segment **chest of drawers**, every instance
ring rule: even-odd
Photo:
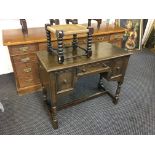
[[[38,70],[38,61],[36,57],[36,53],[39,51],[43,51],[47,50],[45,28],[43,27],[40,27],[36,28],[29,28],[28,31],[28,35],[24,36],[21,29],[3,30],[3,45],[8,47],[12,64],[14,72],[17,90],[18,94],[22,94],[35,91],[40,89],[41,87]],[[109,25],[110,26],[100,27],[100,29],[94,28],[93,42],[109,42],[119,47],[121,47],[122,37],[124,33],[125,29],[117,27],[113,27]],[[68,46],[71,45],[72,38],[69,36],[65,38],[64,39],[64,46]],[[79,40],[79,44],[85,44],[86,42],[86,36],[84,35],[80,35],[82,36],[78,36]],[[57,47],[57,43],[56,38],[52,41],[53,47]],[[100,68],[102,67],[99,65],[95,66]],[[81,74],[83,73],[78,73]]]

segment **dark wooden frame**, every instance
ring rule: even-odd
[[[51,32],[46,28],[49,26],[51,26],[51,24],[45,24],[46,35],[47,39],[47,50],[49,53],[53,53],[57,54],[57,57],[59,64],[62,64],[64,61],[63,43],[63,40],[64,34],[63,30],[59,30],[59,32],[57,29],[56,33],[58,48],[53,48],[52,45],[51,40],[52,42],[51,36]],[[92,34],[94,33],[94,29],[91,27],[86,28],[88,29],[87,38],[87,47],[86,49],[81,47],[78,45],[77,34],[73,34],[73,38],[72,45],[73,49],[80,48],[84,50],[85,52],[85,54],[88,58],[91,57],[92,53],[91,45],[92,43]]]
[[[92,60],[86,59],[86,63],[85,61],[83,65],[79,59],[79,62],[74,64],[69,63],[69,67],[67,64],[61,66],[54,62],[52,61],[56,60],[54,55],[49,55],[44,52],[45,53],[42,52],[38,53],[39,67],[40,77],[42,85],[43,91],[43,99],[46,104],[48,104],[48,98],[50,98],[50,104],[51,104],[50,108],[53,128],[56,129],[58,128],[58,124],[57,111],[77,104],[87,100],[94,99],[92,98],[98,97],[104,94],[108,94],[111,97],[114,104],[117,104],[119,99],[121,87],[122,83],[123,84],[125,73],[130,55],[132,54],[128,52],[123,51],[125,50],[120,49],[122,51],[120,55],[114,53],[119,51],[119,49],[113,46],[109,44],[110,48],[109,47],[106,51],[110,53],[112,52],[111,57],[107,58],[103,56],[102,59],[98,57],[99,58],[93,57],[96,58]],[[95,94],[77,99],[71,102],[64,105],[58,107],[57,104],[57,99],[59,95],[63,95],[72,91],[76,82],[80,77],[90,75],[92,74],[100,74],[98,85],[99,92],[95,93]],[[103,77],[109,81],[115,81],[117,82],[117,86],[115,94],[110,93],[109,91],[104,88],[104,85],[102,81]],[[53,64],[50,69],[48,64],[48,70],[46,67],[45,57],[48,57],[48,61],[51,65],[53,63]],[[101,50],[100,49],[101,52],[104,47],[106,48],[108,43],[106,43],[105,42],[105,46],[100,46]],[[65,78],[64,75],[66,74],[69,73],[69,78]],[[66,86],[64,87],[60,85],[59,86],[59,82]],[[93,68],[93,70],[89,70],[89,66]],[[83,68],[83,66],[87,69],[88,67],[88,71]],[[100,43],[100,44],[104,44],[104,43]],[[68,83],[69,81],[69,85],[67,85]],[[97,45],[95,46],[98,46],[98,42]],[[93,67],[96,66],[95,68]]]

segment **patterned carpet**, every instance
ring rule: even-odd
[[[11,134],[15,135],[22,134],[32,135],[37,134],[41,135],[46,134],[68,134],[93,135],[91,134],[100,135],[115,135],[120,134],[122,135],[127,134],[131,135],[136,134],[155,134],[155,55],[147,50],[145,50],[140,53],[136,53],[131,56],[126,74],[124,83],[121,90],[121,94],[119,102],[116,106],[113,104],[110,97],[106,95],[87,101],[75,106],[62,110],[58,112],[59,128],[60,129],[54,130],[51,125],[51,120],[48,111],[47,106],[42,103],[42,99],[41,92],[38,92],[22,96],[18,96],[16,92],[15,83],[14,79],[13,74],[3,75],[0,76],[0,101],[4,108],[4,112],[0,111],[0,133],[1,135],[5,134],[9,135]],[[98,81],[98,76],[90,76],[87,80],[84,78],[81,79],[78,84],[75,92],[70,96],[63,98],[59,100],[60,103],[65,100],[67,101],[75,97],[76,92],[78,92],[78,95],[90,93],[96,91],[96,85]],[[104,80],[106,88],[107,86],[113,92],[116,85],[114,82],[108,83]]]

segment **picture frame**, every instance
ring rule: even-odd
[[[127,50],[141,50],[142,46],[141,44],[142,42],[142,36],[143,24],[143,20],[141,19],[119,19],[117,20],[116,20],[118,24],[119,27],[121,27],[125,28],[125,34],[123,35],[122,48],[126,49]]]

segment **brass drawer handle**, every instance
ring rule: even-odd
[[[103,62],[102,67],[109,67],[104,63]]]
[[[25,82],[32,82],[34,80],[32,79],[27,79],[29,80],[25,80]]]
[[[120,67],[116,67],[116,70],[120,70]]]
[[[21,59],[21,62],[26,62],[30,61],[30,58],[28,57]]]
[[[23,47],[19,48],[20,51],[24,52],[28,51],[28,46]]]
[[[24,69],[24,72],[28,73],[29,71],[30,73],[32,69],[31,68],[28,68]]]
[[[98,40],[100,41],[104,41],[102,40],[106,37],[99,37]]]
[[[63,81],[64,84],[67,84],[67,80],[65,78]]]
[[[83,67],[82,72],[86,72],[86,69],[84,68]]]

